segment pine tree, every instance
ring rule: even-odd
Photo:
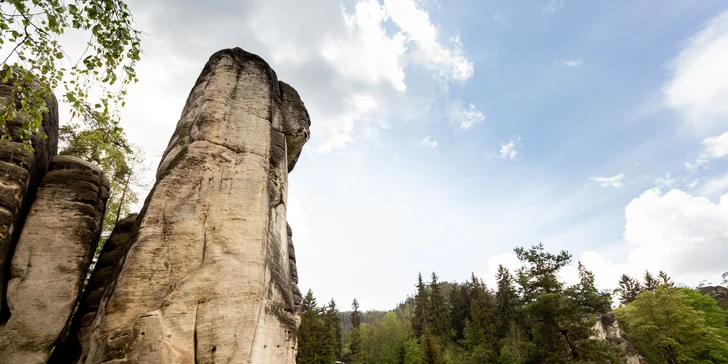
[[[361,350],[361,340],[360,329],[361,319],[359,309],[359,301],[355,298],[352,303],[351,308],[352,306],[351,322],[353,327],[350,338],[349,349],[349,355],[351,359],[347,361],[356,361],[358,357]]]
[[[518,257],[525,265],[518,272],[518,280],[524,300],[523,309],[525,329],[532,345],[527,362],[568,363],[619,363],[616,348],[605,341],[592,338],[593,334],[591,328],[594,324],[594,317],[608,308],[609,295],[598,292],[594,285],[594,276],[580,264],[580,283],[565,289],[558,277],[559,270],[570,263],[571,257],[567,252],[563,251],[556,255],[544,251],[543,245],[539,244],[528,250],[521,248],[514,249]]]
[[[643,289],[641,283],[637,280],[624,274],[620,278],[619,284],[619,288],[615,289],[615,292],[619,294],[621,304],[626,305],[634,301],[639,294]]]
[[[450,292],[449,297],[451,324],[451,326],[454,331],[456,339],[463,339],[463,330],[465,326],[465,322],[469,316],[468,291],[466,287],[459,284],[454,284]]]
[[[324,318],[326,331],[326,357],[333,359],[332,362],[341,358],[341,328],[339,320],[339,312],[336,306],[336,301],[332,298],[327,305]]]
[[[471,275],[471,294],[470,315],[471,319],[466,324],[465,340],[467,344],[473,351],[473,355],[477,355],[480,359],[488,358],[487,362],[491,362],[496,358],[494,357],[496,346],[496,328],[497,328],[495,299],[492,293],[482,281],[473,274]]]
[[[320,316],[321,310],[317,305],[317,301],[313,294],[312,290],[309,289],[303,299],[301,305],[301,322],[298,332],[298,346],[297,363],[302,364],[320,364],[325,352],[324,347],[326,343],[326,331],[324,322]]]
[[[412,324],[415,335],[418,337],[422,336],[424,332],[429,320],[427,315],[428,311],[428,295],[427,288],[423,280],[421,273],[418,274],[417,292],[415,300],[414,316],[412,320]]]
[[[663,271],[659,271],[658,276],[660,284],[671,288],[674,287],[674,283],[670,277]]]
[[[498,290],[496,294],[496,309],[498,321],[497,334],[497,338],[504,338],[508,332],[511,325],[515,319],[517,300],[518,299],[515,288],[513,285],[513,278],[508,269],[501,264],[498,268],[496,278]]]
[[[450,321],[448,317],[448,310],[444,296],[441,290],[437,275],[433,272],[431,277],[430,288],[430,293],[428,309],[429,326],[433,335],[438,336],[448,333],[450,326]]]
[[[360,305],[358,301],[355,297],[352,302],[351,309],[352,307],[351,320],[352,325],[354,328],[358,328],[361,322],[361,318],[359,310]]]
[[[654,292],[655,292],[656,288],[660,285],[659,281],[648,271],[645,271],[644,280],[644,288],[649,291]]]

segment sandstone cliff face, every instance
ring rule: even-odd
[[[82,296],[73,320],[69,334],[65,341],[55,349],[52,357],[49,363],[61,364],[80,363],[84,362],[88,353],[90,336],[93,329],[92,325],[105,290],[112,279],[122,259],[122,255],[126,252],[130,234],[136,222],[137,214],[132,214],[119,221],[106,241],[96,263]]]
[[[99,240],[105,205],[109,192],[109,183],[99,168],[78,158],[66,156],[57,156],[52,159],[49,169],[38,190],[36,198],[32,205],[13,255],[7,292],[7,302],[11,317],[0,329],[0,363],[45,363],[52,347],[58,342],[67,326],[77,302],[92,257]]]
[[[608,340],[612,345],[619,346],[624,351],[625,355],[624,359],[626,364],[646,364],[648,363],[646,359],[640,355],[636,348],[625,338],[623,333],[620,329],[614,314],[611,312],[601,316],[594,327],[594,331],[597,333],[597,337],[604,340]]]
[[[57,152],[58,126],[58,117],[57,102],[54,96],[46,100],[49,111],[43,121],[43,127],[48,139],[32,138],[35,151],[32,153],[22,149],[22,144],[17,140],[0,142],[0,325],[8,319],[9,314],[6,301],[8,274],[13,250],[23,225],[25,216],[31,204],[39,183],[45,174],[51,159]],[[8,84],[0,83],[0,104],[4,107],[11,105],[15,101],[10,99],[12,86]],[[22,115],[17,119],[8,123],[7,130],[11,136],[16,134],[21,124]]]
[[[290,233],[286,223],[287,177],[309,136],[309,116],[295,89],[277,80],[275,72],[259,57],[237,48],[220,51],[211,57],[190,94],[177,127],[157,171],[157,181],[140,214],[121,267],[105,292],[95,322],[86,363],[295,363],[296,333],[299,320],[296,309],[300,295],[295,284],[295,258],[289,242]]]

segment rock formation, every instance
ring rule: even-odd
[[[704,295],[708,295],[715,299],[719,306],[724,309],[728,311],[728,288],[723,286],[706,286],[698,289],[700,293]]]
[[[286,223],[287,178],[309,136],[309,116],[296,91],[288,85],[278,81],[275,72],[259,57],[237,48],[220,51],[213,55],[203,70],[190,94],[174,133],[158,167],[157,180],[141,211],[119,270],[106,290],[93,325],[87,363],[295,363],[296,333],[299,320],[296,309],[300,295],[295,283],[295,258],[289,244],[291,235]]]
[[[601,316],[597,322],[593,329],[597,333],[597,337],[604,340],[608,340],[611,344],[620,347],[625,354],[624,361],[628,364],[648,364],[647,360],[639,354],[639,353],[632,343],[627,340],[624,333],[620,329],[615,316],[614,313],[610,312]]]
[[[24,149],[21,142],[16,138],[11,141],[0,141],[0,325],[8,319],[9,314],[5,300],[10,262],[13,250],[23,225],[24,218],[32,202],[36,190],[48,167],[48,163],[57,152],[58,126],[58,118],[57,101],[53,95],[47,101],[48,111],[43,120],[43,130],[47,136],[46,140],[35,136],[31,140],[35,152],[30,152]],[[0,107],[10,107],[16,100],[11,100],[12,88],[10,84],[0,83]],[[20,114],[16,119],[7,123],[5,131],[11,136],[15,136],[19,130],[24,116]]]
[[[66,156],[55,156],[38,190],[13,255],[7,292],[7,302],[11,317],[0,329],[0,362],[17,364],[34,363],[45,363],[52,348],[59,340],[67,327],[83,285],[87,270],[99,240],[106,201],[109,193],[109,182],[99,168],[78,158]]]
[[[122,254],[127,251],[128,238],[136,222],[137,214],[131,214],[117,223],[103,247],[82,296],[71,327],[70,332],[64,343],[55,349],[50,363],[67,364],[84,362],[87,355],[92,326],[104,291],[110,282],[122,259]]]

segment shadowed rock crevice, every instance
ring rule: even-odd
[[[36,198],[32,205],[13,255],[7,292],[7,302],[11,317],[0,329],[0,363],[45,363],[52,349],[63,336],[68,325],[80,294],[87,271],[99,239],[106,201],[109,195],[109,182],[99,168],[78,158],[66,156],[55,156],[51,163],[49,169],[38,190]]]
[[[276,73],[259,57],[237,48],[217,52],[208,61],[191,92],[176,128],[157,170],[157,181],[149,195],[133,229],[120,267],[105,291],[94,323],[86,363],[126,362],[131,363],[211,363],[215,362],[294,363],[297,349],[296,332],[300,319],[297,312],[296,287],[291,269],[288,233],[286,221],[287,177],[309,136],[309,115],[295,90],[277,80]]]

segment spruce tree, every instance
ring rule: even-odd
[[[414,316],[412,320],[412,324],[415,335],[418,337],[422,336],[429,321],[427,313],[428,313],[428,295],[427,288],[423,280],[421,273],[418,274],[417,292],[415,300]]]
[[[326,332],[326,352],[325,357],[333,359],[332,362],[341,358],[341,328],[339,320],[339,312],[336,306],[336,301],[332,298],[328,303],[326,308],[324,317]]]
[[[350,338],[349,349],[349,354],[350,358],[349,361],[354,361],[358,360],[358,357],[361,350],[361,338],[360,329],[361,319],[359,309],[359,301],[355,298],[352,303],[351,308],[352,306],[351,322],[353,327]]]
[[[451,326],[454,331],[456,339],[463,339],[463,330],[465,326],[465,322],[469,315],[469,306],[467,300],[467,288],[458,284],[454,284],[449,295],[450,310]]]
[[[660,285],[659,281],[648,271],[645,271],[644,280],[644,288],[649,291],[654,292],[655,292],[656,288]]]
[[[492,293],[482,281],[472,273],[471,282],[471,293],[470,315],[471,319],[467,323],[465,336],[465,340],[469,346],[480,359],[488,357],[488,361],[493,361],[496,348],[496,330],[497,326],[496,317],[496,308],[495,299]]]
[[[327,332],[325,324],[321,316],[321,310],[317,305],[317,301],[313,294],[312,290],[309,289],[302,301],[301,306],[301,322],[298,332],[298,345],[297,364],[323,364],[321,360],[325,357],[327,338]]]
[[[639,294],[643,289],[641,283],[637,280],[624,274],[620,277],[619,287],[614,291],[619,294],[619,298],[622,305],[626,305],[634,301]]]
[[[499,265],[496,277],[497,285],[498,290],[496,294],[496,309],[498,321],[497,332],[497,337],[500,339],[504,338],[507,334],[511,325],[515,320],[517,301],[518,298],[513,283],[513,278],[508,269],[502,265]]]
[[[450,326],[450,321],[448,315],[448,310],[443,293],[442,293],[440,285],[437,275],[433,271],[431,278],[429,303],[427,313],[429,320],[429,325],[432,335],[439,336],[448,333]]]
[[[674,287],[674,283],[670,277],[663,271],[659,271],[658,275],[660,284],[671,288]]]

